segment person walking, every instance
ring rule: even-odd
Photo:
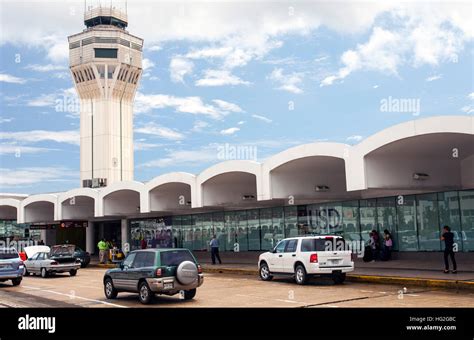
[[[449,273],[449,265],[448,256],[450,257],[452,262],[453,268],[452,273],[455,274],[457,273],[457,265],[455,260],[454,247],[454,235],[451,231],[450,227],[446,225],[443,228],[443,232],[441,236],[441,240],[445,242],[444,256],[445,268],[444,273]]]
[[[212,264],[215,265],[216,263],[216,257],[219,262],[219,264],[222,264],[219,254],[219,243],[215,235],[214,234],[209,244],[211,249],[211,256]]]
[[[104,238],[98,242],[97,246],[99,250],[99,263],[101,264],[105,264],[106,262],[107,249],[107,245]]]
[[[372,262],[374,262],[379,259],[379,250],[380,246],[379,241],[379,235],[377,231],[376,230],[372,230],[369,234],[370,235],[369,244],[371,249],[372,255]]]

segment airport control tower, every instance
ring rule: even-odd
[[[102,187],[117,181],[133,180],[134,173],[133,146],[133,106],[134,98],[142,72],[142,54],[143,40],[126,32],[127,22],[126,10],[111,6],[105,7],[99,5],[86,7],[84,17],[85,29],[80,33],[68,37],[69,45],[70,69],[80,101],[80,174],[82,187]]]

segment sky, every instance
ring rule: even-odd
[[[144,69],[136,96],[134,118],[135,180],[147,181],[166,172],[183,171],[197,174],[213,164],[236,157],[260,161],[296,145],[321,141],[356,144],[372,134],[398,123],[439,115],[474,115],[473,64],[473,6],[471,1],[449,1],[432,3],[425,1],[396,2],[388,1],[218,1],[155,1],[129,0],[127,6],[130,33],[144,39],[143,63]],[[68,65],[67,36],[83,31],[84,1],[47,1],[1,0],[0,8],[0,192],[33,193],[57,192],[79,187],[79,107]],[[111,1],[86,0],[88,6],[110,6]],[[112,1],[114,7],[125,8],[124,1]],[[412,104],[405,107],[397,105],[403,101]],[[228,150],[242,151],[234,154]]]

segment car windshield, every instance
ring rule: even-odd
[[[12,249],[6,248],[0,248],[0,260],[14,259],[19,257],[18,254],[15,249],[11,248]]]
[[[181,262],[186,261],[190,261],[194,263],[196,261],[195,260],[191,253],[187,250],[173,250],[171,251],[165,251],[160,254],[161,256],[161,265],[164,266],[178,266]]]
[[[345,250],[345,242],[343,238],[339,237],[336,238],[332,237],[325,237],[327,238],[304,239],[302,240],[301,249],[302,252],[321,251],[330,251]]]
[[[74,253],[75,246],[73,245],[59,245],[57,246],[53,246],[51,249],[51,255],[56,256],[61,256],[70,255]]]

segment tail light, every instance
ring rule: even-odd
[[[58,262],[54,261],[49,264],[51,265],[58,265]]]
[[[315,252],[315,254],[311,254],[310,257],[310,263],[317,263],[318,261],[318,256]]]
[[[202,274],[203,270],[202,272],[202,268],[201,265],[198,264],[197,266],[198,274]]]
[[[162,275],[162,268],[158,268],[156,271],[156,273],[155,273],[157,277],[161,277]]]

